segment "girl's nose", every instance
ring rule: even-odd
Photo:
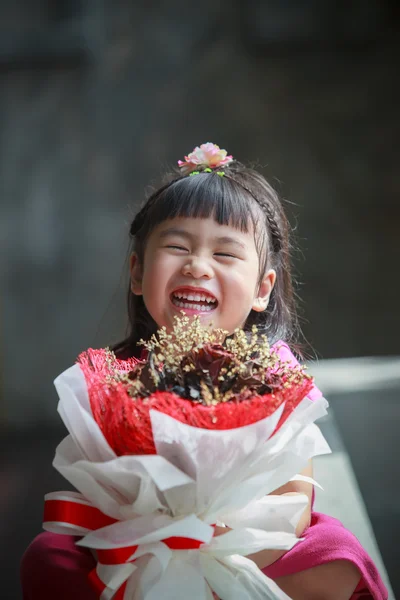
[[[195,279],[211,279],[213,276],[213,271],[208,261],[202,258],[198,257],[191,257],[185,264],[182,270],[182,272],[185,276],[189,276]]]

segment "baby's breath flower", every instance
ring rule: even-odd
[[[299,383],[309,377],[300,366],[294,368],[280,360],[277,354],[271,349],[265,334],[260,335],[255,325],[248,334],[243,329],[237,328],[231,336],[224,329],[213,329],[212,324],[203,326],[198,315],[190,319],[182,310],[182,317],[175,317],[172,331],[167,331],[166,327],[162,327],[148,340],[138,342],[148,350],[148,360],[140,363],[129,373],[119,370],[115,356],[108,348],[106,358],[110,373],[109,384],[123,383],[132,397],[145,397],[157,390],[171,391],[194,402],[200,402],[207,406],[234,400],[238,401],[256,394],[261,395]]]

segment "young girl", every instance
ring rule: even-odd
[[[147,339],[162,326],[171,327],[175,316],[184,311],[231,333],[239,326],[249,331],[254,323],[276,346],[283,357],[296,361],[286,344],[294,342],[298,331],[291,283],[288,222],[276,193],[260,173],[245,167],[215,145],[208,143],[196,149],[179,164],[179,172],[153,193],[133,220],[130,231],[134,244],[130,260],[130,278],[128,295],[129,335],[112,349],[120,360],[140,355],[141,347],[136,344],[142,338]],[[298,525],[296,534],[304,539],[289,552],[266,550],[249,557],[294,600],[386,600],[388,595],[376,568],[355,537],[336,520],[313,511],[314,494],[311,484],[298,481],[282,486],[275,494],[306,493],[310,502]],[[86,577],[96,564],[89,550],[75,545],[76,538],[44,532],[31,543],[22,560],[21,573],[24,600],[94,600],[99,598]],[[312,476],[312,464],[302,474]],[[218,527],[217,535],[224,532]]]

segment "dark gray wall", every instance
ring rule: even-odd
[[[123,335],[126,320],[124,302],[126,277],[127,229],[133,211],[143,199],[145,188],[181,156],[203,141],[215,141],[244,161],[258,160],[286,198],[295,203],[289,210],[304,255],[298,259],[306,334],[319,354],[326,357],[398,353],[399,317],[398,307],[399,223],[399,114],[398,43],[392,31],[385,29],[388,13],[383,2],[376,32],[370,23],[362,40],[342,37],[335,21],[329,41],[314,40],[310,28],[308,44],[297,43],[284,28],[271,44],[271,22],[256,23],[240,2],[226,5],[206,1],[198,11],[180,2],[158,3],[146,8],[127,2],[60,3],[60,11],[46,12],[40,3],[21,1],[13,4],[0,2],[0,40],[4,40],[0,76],[0,275],[1,295],[0,314],[3,421],[28,424],[55,419],[53,380],[85,347],[113,342]],[[276,3],[272,3],[275,29],[279,23]],[[18,32],[18,37],[2,36],[1,32]],[[17,40],[11,52],[7,40]],[[326,15],[323,30],[330,31]]]

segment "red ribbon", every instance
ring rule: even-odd
[[[92,506],[69,500],[63,500],[49,499],[45,501],[43,522],[56,522],[69,524],[85,528],[91,530],[96,530],[115,523],[118,521],[106,515],[96,508]]]
[[[99,577],[97,573],[96,568],[95,568],[89,573],[88,578],[90,583],[95,591],[98,595],[100,599],[101,595],[106,588],[107,587]],[[125,581],[116,592],[114,595],[112,600],[123,600],[124,594],[127,584]]]
[[[97,550],[97,554],[98,560],[101,564],[110,565],[122,564],[128,561],[131,555],[135,552],[138,547],[138,545],[124,547],[104,550],[100,549]],[[201,546],[203,542],[190,538],[172,536],[161,540],[166,545],[173,550],[186,550],[197,549]]]
[[[87,504],[83,504],[78,501],[58,499],[45,499],[43,523],[54,522],[61,525],[68,524],[87,529],[93,531],[118,522],[118,520],[108,516],[93,506]],[[104,565],[119,565],[134,561],[129,561],[130,558],[138,548],[138,544],[130,546],[110,549],[97,549],[96,551],[98,562]],[[186,550],[197,549],[201,546],[203,542],[190,538],[172,536],[160,541],[173,550]],[[89,581],[99,597],[107,587],[98,575],[95,568],[89,573]],[[123,600],[124,593],[126,586],[126,582],[117,590],[112,600]]]

